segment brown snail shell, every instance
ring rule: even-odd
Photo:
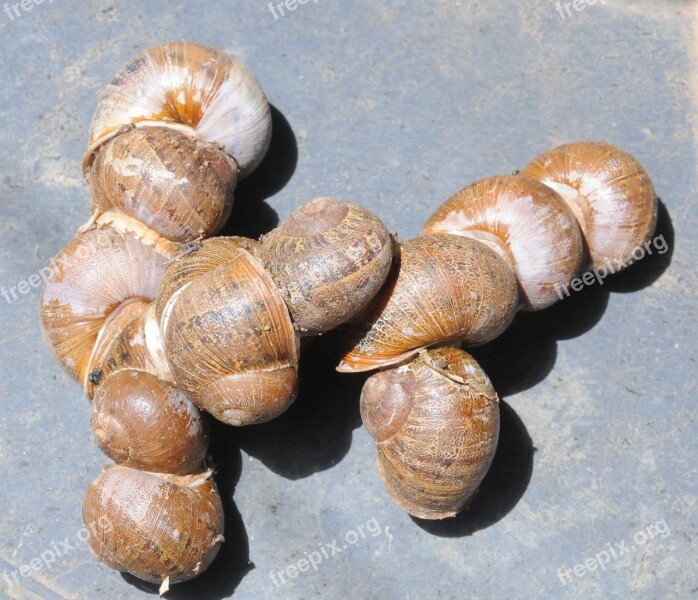
[[[577,142],[558,147],[537,157],[522,170],[522,174],[537,179],[555,190],[567,203],[578,220],[584,236],[592,265],[598,267],[609,264],[617,270],[629,262],[633,251],[646,242],[652,235],[656,226],[657,210],[657,199],[652,181],[642,165],[626,152],[610,144],[599,142]]]
[[[302,335],[310,336],[323,333],[349,320],[366,307],[386,280],[392,260],[393,244],[390,234],[380,219],[364,208],[352,203],[325,197],[313,200],[296,209],[280,226],[262,238],[257,254],[283,294],[295,325]]]
[[[159,126],[168,127],[195,138],[220,145],[237,163],[242,177],[248,174],[260,163],[268,148],[271,134],[271,112],[264,94],[251,73],[232,57],[210,46],[183,41],[156,46],[137,55],[117,73],[100,98],[90,128],[89,148],[83,162],[84,169],[88,168],[99,148],[128,124],[138,127]]]
[[[426,519],[440,519],[453,516],[463,508],[476,491],[491,465],[496,450],[499,431],[499,399],[487,376],[471,356],[456,348],[438,348],[423,351],[408,364],[377,373],[368,379],[361,394],[361,414],[364,425],[377,442],[377,463],[384,484],[395,501],[413,516]]]
[[[279,291],[258,260],[239,246],[230,260],[191,281],[169,299],[162,311],[161,331],[168,360],[176,381],[190,396],[197,406],[222,421],[234,426],[263,422],[276,416],[288,408],[297,394],[298,342],[288,310]]]
[[[492,177],[480,180],[464,188],[441,205],[428,221],[424,229],[425,234],[445,233],[467,236],[486,244],[500,255],[511,266],[519,282],[520,296],[525,308],[535,310],[547,307],[559,300],[558,287],[566,285],[584,266],[584,248],[581,233],[574,215],[558,194],[538,181],[523,175]]]
[[[116,466],[105,471],[89,485],[83,503],[83,519],[91,534],[88,541],[91,550],[97,558],[116,570],[129,573],[145,581],[160,583],[168,579],[171,584],[186,581],[205,571],[217,554],[223,539],[224,516],[220,498],[209,472],[183,476],[157,474]]]
[[[121,214],[106,213],[99,218],[95,227],[76,236],[54,259],[51,271],[41,291],[40,306],[42,329],[50,347],[62,366],[87,388],[89,376],[95,363],[95,357],[100,356],[127,324],[143,313],[156,293],[167,263],[178,251],[176,246],[139,222]]]
[[[205,239],[190,252],[171,262],[163,277],[157,294],[156,309],[156,315],[161,327],[166,324],[174,299],[188,284],[219,266],[231,261],[237,255],[237,251],[241,248],[253,253],[258,244],[256,241],[247,238],[231,236]]]
[[[178,242],[188,242],[197,238],[215,236],[230,214],[236,180],[237,166],[234,160],[217,146],[165,127],[151,127],[140,129],[134,127],[109,140],[98,153],[89,175],[94,210],[100,213],[113,209],[117,209],[139,220],[169,239]]]
[[[200,471],[208,446],[208,434],[205,420],[183,391],[147,372],[136,370],[121,370],[105,379],[97,388],[92,405],[92,427],[95,438],[103,452],[118,464],[141,470],[182,475],[195,473]]]
[[[338,368],[340,372],[366,371],[399,363],[427,347],[446,342],[462,341],[470,345],[482,344],[498,336],[513,321],[518,305],[517,283],[512,271],[504,260],[487,246],[469,238],[450,235],[430,235],[412,239],[402,244],[400,258],[375,302],[357,324],[351,326],[346,338],[347,350]]]

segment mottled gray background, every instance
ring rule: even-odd
[[[451,193],[478,177],[510,172],[553,145],[578,139],[603,139],[626,148],[648,167],[663,203],[659,230],[672,245],[672,252],[646,260],[601,287],[591,287],[543,313],[519,316],[505,337],[476,352],[504,399],[501,443],[495,463],[470,511],[451,521],[430,525],[416,522],[392,504],[375,471],[373,442],[360,424],[357,401],[363,377],[334,375],[335,346],[331,337],[321,340],[304,355],[302,395],[287,415],[267,425],[243,430],[216,429],[214,452],[228,515],[227,544],[208,574],[175,589],[170,598],[415,599],[488,598],[686,598],[696,595],[696,288],[696,152],[698,77],[698,8],[693,2],[606,0],[561,20],[552,0],[482,1],[313,0],[276,21],[264,1],[44,1],[13,21],[0,11],[0,232],[0,285],[14,285],[40,270],[89,216],[88,199],[79,164],[98,92],[129,57],[149,45],[182,37],[215,45],[240,57],[255,73],[276,109],[273,149],[257,174],[240,188],[232,231],[258,235],[308,198],[329,194],[368,205],[405,239],[416,234],[433,209]],[[67,537],[75,546],[83,491],[105,461],[91,438],[88,407],[78,386],[59,370],[42,342],[37,317],[37,289],[9,304],[0,297],[0,594],[12,598],[153,598],[153,590],[98,564],[82,544],[18,586],[2,578]],[[373,518],[383,530],[276,589],[269,576]],[[670,532],[563,586],[556,573],[632,536],[663,519]]]

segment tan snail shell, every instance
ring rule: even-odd
[[[243,249],[253,254],[258,245],[256,241],[242,237],[231,236],[206,239],[198,244],[189,252],[169,265],[163,277],[157,294],[156,309],[156,316],[161,329],[163,332],[169,318],[169,314],[176,298],[192,281],[208,273],[215,268],[230,261],[236,256],[239,249]]]
[[[470,355],[456,348],[438,348],[423,351],[409,364],[377,373],[366,381],[361,396],[361,414],[364,425],[377,442],[377,462],[382,479],[394,500],[413,516],[426,519],[440,519],[453,516],[464,507],[475,492],[489,469],[496,450],[499,432],[499,414],[498,397],[486,375]]]
[[[471,345],[482,344],[498,336],[513,321],[518,305],[517,285],[512,271],[496,252],[485,245],[469,238],[450,235],[432,235],[415,238],[402,244],[400,258],[375,302],[357,324],[349,330],[346,340],[347,350],[338,368],[340,372],[366,371],[399,363],[427,347],[446,342],[462,341]]]
[[[42,329],[52,351],[63,367],[88,389],[90,374],[94,365],[125,326],[143,313],[154,298],[168,261],[179,253],[178,247],[134,219],[122,214],[107,213],[100,217],[94,227],[78,235],[57,255],[41,292],[40,304]]]
[[[216,234],[227,220],[231,210],[237,170],[235,161],[215,145],[163,127],[150,127],[139,129],[134,127],[109,140],[98,154],[91,168],[89,177],[94,210],[100,213],[113,209],[117,209],[137,219],[172,241],[185,242]]]
[[[252,171],[261,161],[268,148],[271,134],[271,113],[265,96],[252,74],[235,59],[210,46],[183,41],[156,46],[137,55],[117,74],[101,96],[90,129],[89,147],[83,162],[85,169],[89,167],[97,150],[127,125],[167,127],[204,141],[220,145],[237,163],[242,176]]]
[[[190,579],[205,571],[217,554],[223,539],[224,516],[220,498],[209,472],[183,476],[157,474],[116,466],[105,471],[89,485],[83,503],[83,519],[92,534],[88,539],[90,548],[97,558],[116,570],[129,573],[143,580],[156,583],[176,583]],[[94,523],[106,524],[102,527],[91,527]]]
[[[445,233],[467,236],[486,244],[500,255],[512,268],[518,280],[523,304],[526,309],[537,310],[549,306],[559,299],[557,288],[566,284],[584,267],[584,250],[582,236],[573,213],[552,189],[536,180],[521,175],[492,177],[480,180],[464,188],[441,205],[428,221],[424,229],[425,234]]]
[[[257,254],[283,294],[290,311],[295,327],[305,336],[321,334],[349,320],[366,307],[382,286],[389,272],[393,253],[392,238],[382,221],[366,209],[355,204],[325,197],[316,199],[299,207],[277,228],[262,238]]]
[[[537,157],[522,170],[522,174],[538,180],[555,190],[567,203],[578,220],[584,236],[592,265],[597,267],[610,264],[616,270],[628,263],[633,252],[650,238],[655,229],[658,205],[654,187],[648,174],[639,162],[622,150],[604,142],[577,142],[558,147]]]
[[[105,379],[97,388],[92,405],[92,426],[95,438],[103,452],[118,464],[136,469],[185,475],[200,471],[208,446],[207,425],[200,413],[183,391],[147,372],[136,370],[121,370]]]
[[[161,306],[161,332],[169,363],[176,381],[190,396],[197,406],[222,421],[234,426],[263,422],[280,414],[294,401],[297,391],[298,341],[288,310],[278,289],[259,261],[233,240],[233,251],[230,259],[184,285]],[[162,285],[168,290],[169,273]],[[178,268],[175,262],[173,273],[177,276]],[[189,256],[181,260],[188,262]]]

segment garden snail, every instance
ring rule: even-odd
[[[93,228],[78,234],[57,256],[51,274],[42,290],[41,299],[42,328],[49,344],[61,365],[83,385],[88,395],[92,395],[91,374],[109,345],[125,326],[145,311],[147,305],[155,299],[160,280],[165,271],[167,263],[180,252],[176,245],[138,221],[120,213],[107,213],[96,220]]]
[[[447,347],[421,351],[416,358],[403,367],[382,371],[368,378],[361,395],[361,416],[366,427],[377,443],[378,467],[386,487],[397,503],[414,516],[429,519],[438,519],[456,515],[474,494],[493,460],[499,433],[499,415],[498,398],[488,378],[473,358],[462,350]]]
[[[257,259],[248,251],[232,242],[227,260],[184,285],[164,303],[160,325],[169,362],[178,384],[189,393],[198,406],[227,424],[240,425],[264,422],[283,412],[295,399],[297,388],[298,349],[296,337],[288,310],[278,290]],[[172,266],[173,275],[165,276],[164,285],[168,286],[169,276],[178,277],[178,268],[186,268],[187,257]],[[196,251],[189,256],[200,261]]]
[[[170,240],[177,242],[186,242],[216,234],[227,220],[232,207],[232,193],[237,181],[237,166],[234,160],[214,144],[198,141],[179,132],[162,127],[135,128],[131,126],[106,144],[99,152],[89,172],[93,207],[97,213],[116,209],[146,223]]]
[[[556,287],[566,283],[581,269],[583,258],[583,243],[578,224],[571,210],[550,187],[523,175],[489,177],[476,182],[457,193],[439,207],[423,229],[425,234],[455,234],[475,239],[496,251],[514,273],[519,284],[520,300],[525,309],[534,310],[545,308],[557,300]]]
[[[89,148],[83,160],[83,169],[90,184],[95,214],[115,209],[141,221],[172,241],[184,242],[216,234],[227,219],[232,205],[232,193],[238,178],[249,174],[263,159],[271,139],[271,112],[264,94],[251,74],[236,60],[211,47],[187,42],[178,42],[152,48],[133,58],[114,78],[100,98],[90,129]]]
[[[357,315],[379,291],[387,276],[393,255],[392,241],[384,225],[375,215],[355,204],[338,202],[330,198],[319,198],[293,213],[280,227],[263,237],[259,250],[260,259],[284,295],[296,327],[305,336],[318,335],[334,328]]]
[[[459,456],[449,433],[451,427],[475,427],[474,419],[485,422],[481,415],[461,413],[456,417],[449,411],[459,395],[442,387],[431,400],[439,410],[428,413],[433,422],[412,424],[408,417],[423,418],[416,402],[419,377],[433,370],[433,354],[437,354],[440,375],[456,373],[468,389],[488,389],[484,396],[497,398],[477,364],[447,348],[427,349],[455,342],[477,345],[493,339],[507,327],[517,309],[534,310],[545,308],[560,298],[558,290],[582,270],[613,262],[615,269],[627,263],[630,254],[652,236],[656,224],[657,200],[650,177],[638,162],[623,151],[606,143],[584,142],[558,147],[532,161],[521,173],[477,181],[448,199],[427,222],[422,236],[402,243],[401,254],[386,284],[367,312],[345,334],[346,350],[337,369],[343,373],[386,369],[368,380],[362,395],[362,420],[378,443],[378,463],[383,481],[397,503],[413,515],[425,518],[442,518],[456,513],[477,488],[491,461],[498,436],[479,439],[483,432],[462,434],[481,445],[481,454],[472,459],[470,472],[463,471],[456,483],[443,473],[453,456]],[[443,429],[443,437],[433,434]]]
[[[166,582],[160,592],[166,591],[168,585],[188,580],[204,571],[215,557],[223,539],[223,512],[220,499],[209,472],[184,476],[151,473],[117,465],[107,470],[88,486],[83,506],[85,523],[93,523],[106,514],[111,526],[90,537],[90,546],[97,556],[112,568],[130,573],[143,580],[155,583]]]
[[[59,362],[81,383],[92,402],[92,426],[99,445],[118,465],[105,471],[88,488],[83,505],[85,523],[106,519],[113,526],[90,538],[92,552],[111,566],[146,580],[168,585],[194,577],[208,567],[223,541],[223,511],[216,487],[204,463],[209,440],[205,420],[174,378],[165,351],[156,314],[157,291],[168,266],[188,247],[182,245],[217,233],[230,213],[232,193],[238,178],[250,173],[261,161],[269,145],[271,121],[268,103],[251,74],[232,58],[208,46],[183,42],[158,46],[139,54],[115,77],[98,104],[83,165],[93,196],[93,217],[58,255],[41,295],[41,322],[45,336]]]
[[[93,401],[92,427],[96,440],[106,455],[118,464],[135,469],[183,475],[194,473],[203,464],[208,446],[208,426],[200,413],[182,390],[146,371],[131,369],[124,369],[107,378],[98,388]]]
[[[402,362],[425,348],[436,344],[466,340],[473,345],[483,343],[493,338],[506,329],[514,317],[518,304],[516,281],[511,271],[492,249],[471,239],[453,236],[428,235],[402,243],[399,259],[378,299],[365,318],[351,328],[352,341],[357,340],[356,344],[344,358],[339,368],[342,372],[365,371]]]
[[[653,184],[648,174],[641,164],[629,154],[611,144],[600,142],[579,142],[561,146],[539,156],[522,169],[522,174],[539,180],[560,194],[577,218],[584,235],[591,265],[598,267],[610,263],[626,265],[634,250],[649,240],[655,229],[657,218],[657,200]]]

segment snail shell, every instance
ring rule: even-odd
[[[217,554],[223,539],[224,516],[220,498],[209,472],[184,476],[157,474],[117,466],[107,470],[88,486],[83,503],[83,519],[92,534],[88,539],[90,548],[97,558],[116,570],[129,573],[145,581],[160,583],[168,579],[171,584],[186,581],[205,571]],[[96,522],[105,526],[95,526]]]
[[[83,162],[84,169],[88,168],[100,146],[113,137],[126,125],[168,127],[198,139],[218,144],[236,160],[242,177],[252,171],[261,161],[268,149],[271,133],[271,112],[264,94],[251,73],[232,57],[210,46],[183,41],[156,46],[137,55],[116,75],[99,100],[90,129],[89,147]]]
[[[231,259],[191,281],[172,296],[162,309],[161,331],[168,360],[176,381],[190,396],[197,406],[222,421],[235,426],[263,422],[280,414],[294,401],[297,392],[298,342],[288,310],[278,289],[259,261],[247,251],[232,242],[236,247]]]
[[[49,345],[62,366],[87,388],[89,384],[88,377],[93,367],[125,326],[143,313],[156,293],[167,262],[179,252],[176,246],[139,222],[122,214],[105,213],[97,221],[97,226],[78,235],[56,256],[41,292],[40,305],[42,329]]]
[[[206,423],[197,409],[183,391],[147,372],[135,370],[122,370],[110,376],[97,388],[92,405],[92,427],[95,438],[103,452],[118,464],[142,470],[183,475],[200,471],[208,446],[208,435]]]
[[[368,431],[377,442],[377,463],[384,484],[395,501],[413,516],[426,519],[441,519],[455,515],[467,504],[488,471],[495,454],[499,432],[499,400],[487,376],[471,356],[456,348],[438,348],[423,351],[411,362],[401,367],[385,370],[370,377],[365,384],[361,396],[361,418]]]
[[[310,336],[323,333],[349,320],[366,307],[380,289],[387,278],[392,260],[393,246],[392,238],[381,220],[363,207],[331,198],[318,198],[298,208],[276,229],[262,238],[257,254],[283,294],[296,327],[304,335]]]
[[[174,261],[168,266],[157,294],[156,309],[157,319],[163,332],[165,331],[170,312],[177,295],[182,291],[193,281],[219,266],[231,261],[237,254],[238,249],[244,249],[253,254],[258,242],[247,238],[231,236],[205,239],[190,252]]]
[[[517,285],[512,271],[495,251],[473,239],[450,235],[431,235],[415,238],[402,244],[401,256],[375,302],[357,324],[353,325],[346,338],[347,350],[338,368],[340,372],[365,371],[400,363],[424,348],[445,342],[462,341],[471,345],[482,344],[498,336],[513,321],[518,305]]]
[[[599,142],[577,142],[558,147],[537,157],[522,170],[522,174],[538,180],[555,190],[567,203],[578,220],[585,239],[592,265],[597,267],[610,264],[617,270],[622,265],[628,263],[633,252],[651,237],[656,226],[657,210],[657,199],[651,179],[641,164],[626,152],[610,144]]]
[[[168,239],[178,242],[188,242],[197,238],[215,236],[230,214],[236,180],[237,166],[234,160],[217,146],[163,127],[149,127],[142,129],[132,128],[109,140],[98,154],[91,168],[89,177],[94,210],[100,213],[113,209],[117,209],[141,221]]]
[[[464,188],[444,203],[428,221],[424,229],[425,234],[445,233],[467,236],[482,242],[497,252],[512,268],[518,280],[521,299],[526,309],[537,310],[549,306],[559,299],[557,288],[566,284],[583,268],[584,258],[583,240],[575,216],[559,195],[550,188],[536,180],[521,175],[492,177],[480,180]]]

